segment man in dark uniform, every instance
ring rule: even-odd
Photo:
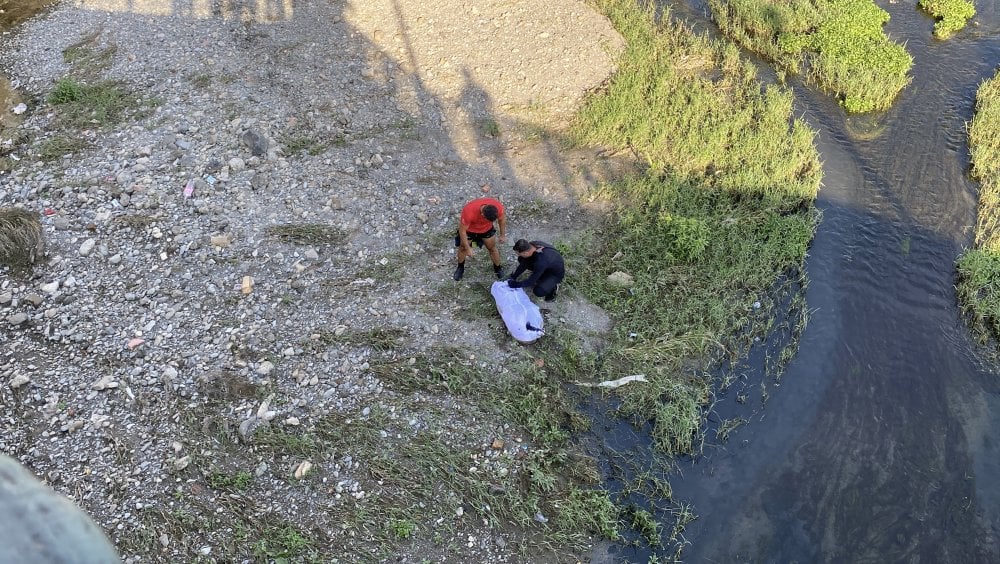
[[[547,302],[553,301],[556,297],[557,288],[565,276],[564,259],[551,244],[540,241],[528,241],[520,238],[514,245],[513,249],[518,255],[518,266],[508,281],[508,285],[512,288],[533,288],[533,293]],[[526,279],[520,282],[516,279],[528,269],[533,273]]]

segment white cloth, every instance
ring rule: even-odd
[[[532,343],[544,334],[543,327],[543,317],[539,309],[521,288],[510,288],[505,281],[497,281],[492,284],[491,293],[495,301],[499,312],[510,334],[518,341],[525,344]]]

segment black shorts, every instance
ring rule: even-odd
[[[484,233],[479,233],[467,232],[467,236],[471,245],[474,244],[481,248],[484,246],[484,242],[485,240],[493,237],[496,233],[496,228],[491,228],[490,230]],[[461,246],[461,236],[456,232],[455,241],[455,246],[457,247]]]

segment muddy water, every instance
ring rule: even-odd
[[[892,16],[886,30],[914,56],[913,82],[890,111],[881,116],[847,119],[832,100],[796,83],[797,109],[819,132],[818,142],[826,173],[818,204],[824,215],[806,265],[811,282],[805,296],[812,314],[798,354],[778,383],[761,378],[756,350],[737,372],[758,397],[743,404],[723,395],[710,419],[713,425],[739,417],[749,421],[720,443],[711,432],[702,456],[683,461],[671,478],[675,499],[691,505],[698,518],[683,531],[685,562],[998,562],[1000,551],[1000,376],[977,358],[977,351],[956,305],[953,261],[970,242],[975,219],[976,185],[969,181],[965,125],[972,115],[976,89],[1000,62],[1000,4],[995,0],[976,2],[979,13],[972,27],[944,43],[931,38],[932,22],[907,1],[881,4]],[[641,453],[644,433],[608,425],[604,445],[614,453]],[[643,562],[655,550],[612,547],[613,558]],[[678,14],[704,27],[703,5],[678,6]],[[669,511],[659,513],[669,529]]]

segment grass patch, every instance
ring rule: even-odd
[[[189,74],[187,78],[194,87],[198,89],[204,89],[209,87],[212,83],[212,75],[205,73],[200,73],[196,74]]]
[[[214,472],[209,475],[207,479],[210,486],[215,489],[223,490],[246,491],[252,486],[254,479],[252,473],[245,471],[241,471],[231,475],[221,472]]]
[[[312,546],[313,542],[311,538],[290,524],[267,528],[253,546],[253,554],[259,558],[272,559],[280,559],[284,561],[289,558],[299,557]]]
[[[934,36],[940,39],[946,39],[956,32],[964,28],[967,23],[976,13],[974,5],[970,0],[919,0],[918,7],[936,19],[934,27]]]
[[[126,92],[119,82],[113,81],[101,81],[91,84],[85,83],[70,77],[64,77],[59,80],[49,97],[49,102],[59,109],[59,120],[64,125],[78,130],[95,126],[102,127],[119,123],[140,107],[138,98]]]
[[[55,161],[89,147],[89,143],[85,140],[78,137],[62,134],[58,134],[53,137],[47,139],[38,145],[38,158],[44,162],[50,162]]]
[[[94,77],[107,69],[117,51],[117,47],[113,44],[107,44],[103,46],[101,41],[104,29],[98,28],[82,37],[75,43],[64,49],[62,53],[64,61],[72,66],[77,74]]]
[[[965,252],[957,261],[959,280],[957,291],[960,302],[969,315],[982,340],[990,336],[1000,336],[1000,71],[993,78],[983,83],[978,90],[974,117],[968,128],[972,163],[972,174],[981,184],[979,196],[977,224],[975,234],[975,247]]]
[[[343,245],[347,239],[347,234],[341,229],[324,224],[310,223],[300,223],[298,224],[284,224],[267,227],[267,233],[271,236],[288,243],[316,245]]]
[[[477,128],[483,136],[491,138],[496,138],[500,136],[500,127],[497,121],[491,118],[477,120]]]
[[[290,134],[282,137],[281,142],[286,152],[290,154],[304,153],[313,156],[320,155],[330,147],[335,145],[339,145],[342,141],[324,139],[318,135],[314,134],[300,133],[302,134]]]
[[[889,19],[889,14],[875,5],[872,0],[785,0],[778,2],[759,0],[708,0],[713,16],[722,31],[738,43],[765,56],[785,72],[798,72],[807,68],[807,77],[821,88],[836,95],[847,112],[856,113],[887,109],[901,90],[909,84],[912,58],[903,47],[889,40],[881,28]]]
[[[696,452],[703,423],[703,408],[711,397],[711,381],[698,370],[714,359],[739,357],[766,329],[767,309],[757,305],[783,274],[800,272],[818,218],[812,207],[822,173],[810,128],[792,117],[791,93],[777,87],[761,87],[750,64],[740,59],[735,48],[698,37],[667,17],[658,25],[651,10],[641,10],[625,0],[607,0],[599,3],[627,40],[627,48],[607,89],[587,102],[575,126],[575,135],[584,142],[632,149],[651,165],[647,173],[606,187],[594,196],[608,199],[616,207],[601,230],[571,249],[572,260],[588,266],[573,283],[582,294],[614,316],[615,332],[592,372],[608,379],[643,373],[650,383],[619,388],[621,414],[653,422],[653,439],[660,450],[671,455]],[[631,283],[616,283],[607,277],[617,272],[627,273]]]
[[[617,71],[605,92],[591,98],[580,114],[573,132],[582,142],[632,149],[642,155],[656,174],[669,169],[674,177],[695,182],[702,188],[716,188],[746,196],[804,200],[814,198],[819,184],[820,166],[812,141],[814,134],[801,120],[791,120],[792,94],[778,87],[760,87],[752,63],[740,58],[738,48],[695,35],[665,15],[662,26],[654,25],[652,12],[639,10],[627,0],[606,0],[598,3],[628,42]]]

